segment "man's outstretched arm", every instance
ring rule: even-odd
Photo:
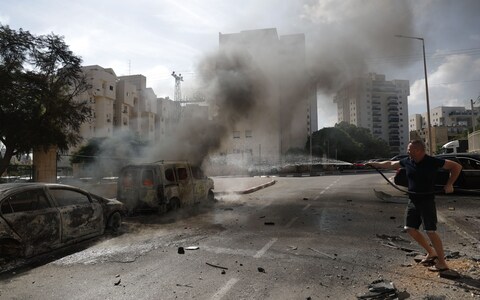
[[[365,165],[368,166],[369,166],[380,169],[397,169],[401,167],[399,161],[384,161],[382,162],[370,162]]]

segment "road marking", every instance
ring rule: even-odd
[[[301,210],[307,210],[311,205],[312,204],[308,204]],[[317,200],[316,198],[315,200]]]
[[[287,223],[285,227],[286,228],[290,228],[294,222],[299,218],[297,217],[295,217],[291,219],[290,222]]]
[[[278,239],[276,238],[272,238],[266,245],[253,256],[254,258],[258,258],[262,257],[265,253]]]
[[[223,298],[228,292],[239,280],[240,279],[235,278],[231,278],[224,286],[213,295],[211,299],[213,300],[217,300]]]

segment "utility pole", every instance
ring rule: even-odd
[[[182,98],[181,93],[181,81],[183,81],[183,76],[180,74],[176,74],[174,70],[171,75],[175,78],[175,84],[174,97],[174,101],[181,101]]]

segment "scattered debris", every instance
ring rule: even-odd
[[[119,280],[113,284],[116,286],[117,286],[121,283],[121,279],[117,279]]]
[[[226,273],[225,269],[224,271],[223,269],[221,272],[222,275],[225,275]]]
[[[453,211],[455,211],[455,207],[449,207],[448,210]]]
[[[199,248],[199,246],[188,246],[190,247],[185,247],[185,250],[198,250]]]
[[[178,284],[177,282],[176,286],[181,287],[186,287],[193,288],[193,286],[189,285]]]
[[[296,250],[299,248],[296,246],[289,246],[289,249],[287,250]]]
[[[310,199],[306,197],[305,197],[302,199],[306,201]]]
[[[397,203],[406,203],[408,202],[408,198],[406,197],[401,197],[393,196],[382,191],[377,191],[374,189],[375,196],[380,199],[386,202]]]
[[[325,256],[332,259],[333,260],[337,259],[335,257],[320,251],[310,247],[307,249],[309,249],[315,252]]]
[[[178,247],[178,254],[185,254],[185,252],[183,247]]]
[[[264,222],[264,225],[275,225],[275,223],[273,222]]]
[[[260,216],[259,218],[261,219],[267,217],[265,216]]]
[[[398,241],[409,242],[409,241],[399,236],[395,236],[383,234],[376,234],[376,237],[384,240],[393,241]]]
[[[392,248],[400,250],[407,252],[414,252],[415,250],[407,248],[400,246],[397,245],[392,242],[384,243],[382,241],[381,245]]]
[[[229,270],[228,269],[227,267],[224,267],[217,265],[206,262],[207,265],[217,268],[225,270]]]
[[[451,252],[446,254],[445,257],[445,258],[450,259],[457,259],[461,257],[460,253],[457,251],[453,252]]]
[[[259,267],[257,268],[258,272],[265,273],[266,273],[265,269],[261,267]]]
[[[374,281],[368,285],[368,292],[362,293],[357,295],[357,299],[398,299],[398,292],[393,283],[384,279],[380,279]]]

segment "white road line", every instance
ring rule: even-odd
[[[279,239],[276,238],[272,238],[266,245],[253,256],[255,258],[259,258],[264,255],[267,250]]]
[[[311,205],[312,204],[308,204],[301,210],[307,210]],[[317,199],[316,198],[316,200],[317,200]]]
[[[286,225],[285,228],[290,228],[294,222],[299,218],[297,217],[292,218]]]
[[[224,297],[228,292],[239,280],[240,279],[235,278],[231,278],[224,286],[213,295],[211,299],[214,300],[218,300]]]

